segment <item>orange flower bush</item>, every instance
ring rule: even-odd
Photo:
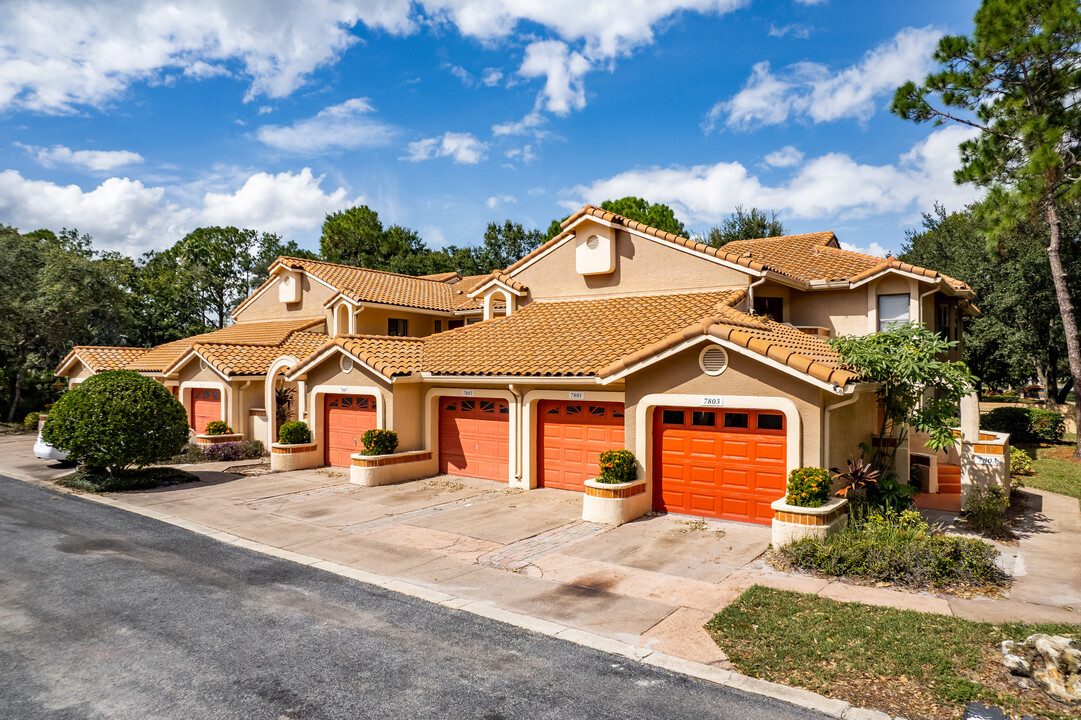
[[[808,467],[794,469],[789,476],[785,502],[790,505],[802,507],[821,507],[830,499],[831,481],[828,473],[824,468]]]

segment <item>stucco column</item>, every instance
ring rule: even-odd
[[[961,399],[960,406],[961,428],[961,443],[959,451],[961,463],[961,485],[962,501],[964,502],[974,484],[975,457],[974,445],[979,442],[979,425],[980,421],[979,398],[977,391],[973,391]]]

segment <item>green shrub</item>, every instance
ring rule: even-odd
[[[1010,500],[999,486],[981,487],[977,486],[971,489],[964,506],[965,517],[970,527],[979,532],[996,536],[1004,534],[1005,529],[1005,513],[1010,504]]]
[[[362,437],[362,441],[364,448],[361,454],[369,456],[387,455],[393,453],[398,446],[399,442],[397,433],[389,430],[373,429],[365,432]]]
[[[1055,443],[1062,441],[1065,431],[1065,420],[1061,414],[1052,410],[1037,408],[1029,408],[1030,432],[1035,439],[1042,442]]]
[[[1020,402],[1020,399],[1015,392],[1014,394],[986,394],[980,396],[980,402],[997,403],[1015,403]]]
[[[226,422],[218,420],[219,421],[214,421],[208,422],[205,428],[205,434],[210,435],[219,435],[232,434],[233,430]]]
[[[1031,456],[1025,450],[1015,447],[1011,447],[1010,452],[1010,470],[1011,476],[1025,476],[1034,474],[1033,464]]]
[[[311,433],[307,424],[302,421],[291,421],[282,424],[278,432],[278,442],[284,444],[306,444],[311,442]]]
[[[1008,407],[997,408],[983,415],[980,421],[981,428],[998,432],[1009,433],[1013,442],[1029,443],[1034,442],[1048,442],[1052,443],[1061,441],[1065,430],[1064,420],[1061,414],[1051,410],[1032,407]]]
[[[67,453],[70,460],[97,469],[108,468],[114,475],[131,466],[144,466],[166,460],[178,454],[188,440],[189,431],[186,411],[168,389],[156,381],[128,370],[103,371],[89,378],[64,394],[53,406],[43,430],[43,438],[49,443]]]
[[[600,475],[596,478],[597,482],[609,484],[632,482],[637,479],[637,466],[634,454],[630,451],[624,449],[604,450],[599,457]]]
[[[36,431],[41,413],[39,412],[30,412],[25,417],[23,421],[23,426],[25,430]]]
[[[830,500],[831,482],[828,472],[824,468],[810,467],[793,469],[788,477],[786,501],[789,505],[812,508],[821,507]]]
[[[998,553],[992,546],[978,539],[947,536],[930,527],[916,510],[878,512],[858,507],[852,508],[847,526],[841,531],[824,539],[803,539],[780,548],[780,553],[793,567],[830,576],[849,577],[916,588],[944,588],[969,585],[1003,585],[1008,579],[995,563]]]

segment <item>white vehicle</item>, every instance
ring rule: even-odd
[[[34,454],[39,459],[55,461],[65,461],[67,458],[67,453],[56,448],[43,439],[40,428],[33,448]]]

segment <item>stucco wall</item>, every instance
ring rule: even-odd
[[[236,321],[265,320],[322,316],[331,321],[330,314],[322,305],[336,293],[323,284],[304,275],[301,281],[301,298],[300,302],[285,304],[280,301],[278,284],[281,280],[276,277],[269,287],[255,300],[241,311],[236,317]]]
[[[577,235],[532,265],[514,275],[514,279],[530,288],[527,300],[571,296],[609,295],[626,293],[747,287],[748,275],[683,251],[672,245],[635,236],[625,231],[618,231],[616,243],[616,270],[606,275],[583,276],[576,271],[575,248],[577,242],[583,242],[589,233],[583,228]]]
[[[852,404],[837,408],[830,413],[829,424],[828,457],[823,465],[827,470],[834,467],[844,469],[849,457],[857,458],[862,453],[857,444],[862,442],[870,444],[873,430],[877,430],[877,406],[874,392],[860,393],[858,400]],[[847,401],[849,397],[839,397],[830,401],[831,405]]]
[[[439,317],[427,314],[418,313],[405,309],[391,309],[371,307],[366,307],[356,314],[356,334],[387,335],[388,331],[388,322],[390,318],[404,319],[408,321],[408,336],[423,337],[433,333],[435,320],[442,320],[444,331],[453,316]]]
[[[339,360],[341,353],[334,353],[323,362],[306,373],[305,396],[302,401],[307,411],[306,421],[312,432],[314,441],[323,449],[324,425],[323,415],[325,394],[337,393],[379,395],[379,413],[376,426],[391,429],[388,424],[392,393],[388,382],[381,376],[367,370],[358,363],[354,363],[352,370],[348,373],[341,372]],[[321,393],[319,386],[328,386],[325,393]]]
[[[803,292],[794,290],[791,292],[790,311],[788,322],[798,326],[813,326],[829,328],[831,336],[842,335],[864,335],[870,331],[868,316],[868,302],[865,288],[855,290]]]
[[[72,380],[82,381],[94,374],[81,360],[76,360],[73,364],[71,368],[67,371],[66,376],[69,380],[69,387]]]
[[[399,383],[393,387],[393,403],[388,409],[388,427],[398,433],[399,444],[398,452],[426,449],[426,443],[423,407],[424,389],[420,383]]]

